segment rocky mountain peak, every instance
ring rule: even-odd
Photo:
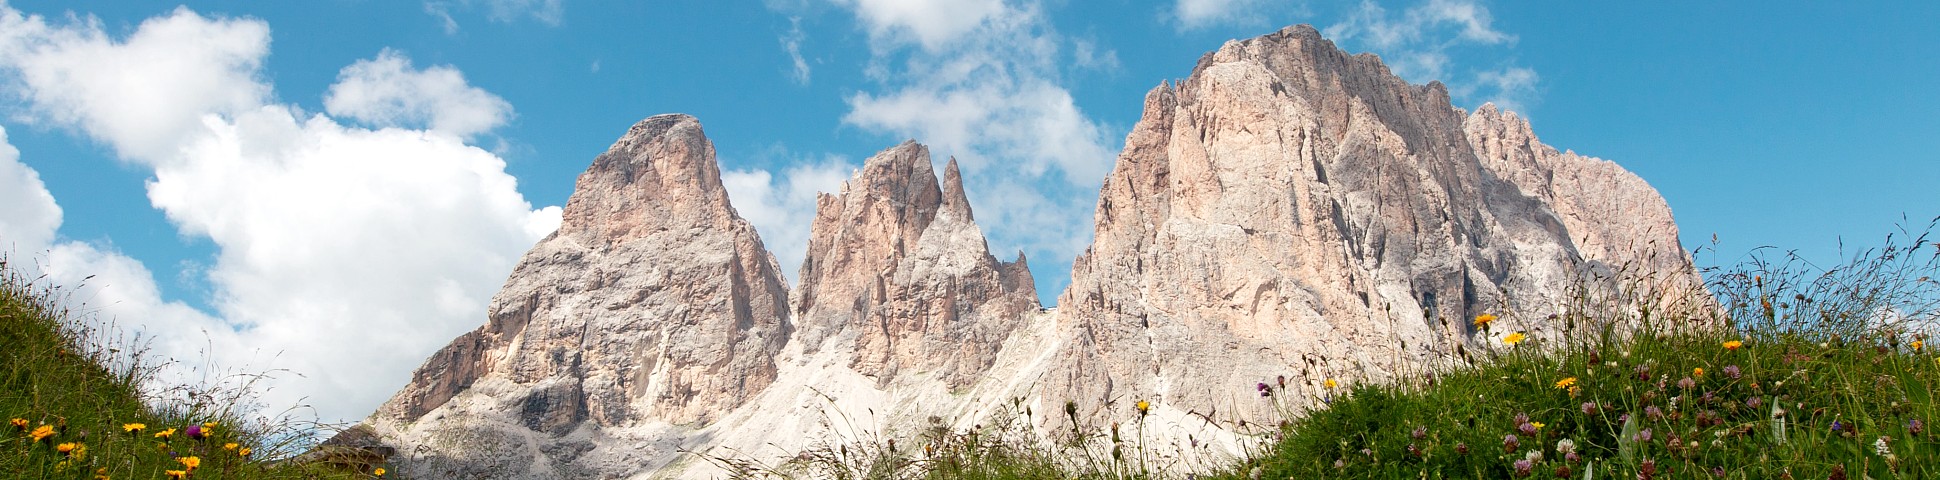
[[[1036,297],[1028,275],[992,258],[971,211],[955,161],[948,162],[942,186],[934,175],[928,148],[910,141],[874,154],[838,194],[821,196],[794,303],[804,345],[811,352],[829,348],[855,352],[853,367],[885,384],[903,373],[927,373],[946,379],[954,386],[968,385],[987,365],[1022,313],[1036,306]]]
[[[652,460],[676,456],[678,445],[645,448],[595,444],[587,439],[602,432],[651,425],[705,426],[753,398],[777,378],[774,358],[789,336],[786,289],[773,256],[764,248],[753,227],[735,213],[722,186],[712,146],[694,118],[684,115],[659,115],[635,124],[579,178],[559,231],[527,251],[489,307],[487,324],[454,340],[420,367],[408,384],[369,420],[384,435],[414,447],[407,474],[429,478],[531,477],[550,478],[614,477]],[[604,448],[601,462],[577,462],[584,453]]]

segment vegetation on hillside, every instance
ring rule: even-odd
[[[41,479],[153,479],[178,478],[271,479],[294,478],[370,478],[380,470],[357,471],[315,462],[280,462],[303,450],[319,425],[281,418],[268,420],[255,413],[251,399],[254,375],[234,375],[216,379],[208,386],[159,386],[158,376],[171,360],[151,361],[140,340],[65,308],[56,289],[27,277],[0,257],[0,352],[0,414],[9,424],[0,427],[0,478]]]

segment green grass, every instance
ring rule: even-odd
[[[317,463],[273,462],[301,451],[317,426],[283,419],[264,419],[250,412],[249,394],[253,375],[226,376],[214,383],[227,387],[151,387],[165,363],[147,363],[139,340],[122,336],[117,329],[79,320],[87,317],[63,309],[56,291],[22,275],[0,257],[0,354],[0,416],[10,423],[0,426],[0,478],[45,479],[167,479],[170,471],[184,471],[191,478],[260,479],[305,478],[370,478],[368,474],[346,471]],[[198,427],[201,438],[190,438],[190,426]],[[198,464],[192,470],[184,461]],[[131,431],[131,424],[145,426]]]

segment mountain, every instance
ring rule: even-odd
[[[1072,266],[1072,283],[1052,310],[1040,308],[1025,259],[997,261],[973,216],[955,160],[946,160],[940,181],[927,148],[911,140],[875,154],[835,193],[821,195],[798,285],[786,290],[772,256],[728,203],[709,144],[690,116],[658,115],[635,126],[581,176],[560,231],[529,251],[493,302],[487,324],[440,351],[367,423],[398,453],[393,463],[412,476],[501,478],[706,477],[720,473],[710,455],[777,461],[816,444],[853,440],[864,431],[895,439],[916,424],[967,430],[1016,406],[1047,414],[1028,417],[1041,432],[1129,421],[1133,401],[1151,401],[1148,441],[1203,440],[1213,448],[1235,449],[1241,421],[1271,419],[1276,404],[1258,399],[1257,384],[1285,385],[1280,406],[1308,408],[1330,395],[1328,383],[1382,382],[1460,364],[1512,331],[1547,340],[1569,335],[1579,299],[1617,299],[1629,280],[1652,286],[1666,302],[1696,299],[1697,276],[1664,200],[1641,179],[1610,162],[1556,150],[1538,141],[1525,120],[1487,104],[1471,113],[1454,106],[1442,84],[1411,85],[1395,76],[1372,54],[1349,55],[1305,25],[1226,45],[1201,58],[1187,79],[1154,87],[1099,195],[1093,244]],[[1481,313],[1502,316],[1486,331],[1470,321]]]

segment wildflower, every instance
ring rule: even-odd
[[[1412,439],[1419,440],[1425,439],[1427,435],[1427,430],[1425,426],[1418,426],[1413,430],[1411,431],[1410,435]]]
[[[1695,388],[1695,380],[1689,377],[1684,377],[1677,382],[1678,388],[1685,390],[1689,390]]]
[[[1594,414],[1598,410],[1598,406],[1596,402],[1583,402],[1580,407],[1581,412],[1586,415]]]
[[[1649,443],[1652,439],[1652,429],[1643,429],[1637,433],[1633,439],[1635,443]]]
[[[1741,378],[1742,373],[1740,367],[1736,365],[1728,365],[1723,369],[1724,374],[1731,379],[1735,380]]]
[[[1580,387],[1573,385],[1567,388],[1566,392],[1569,397],[1574,398],[1580,395],[1581,391]]]
[[[1910,347],[1915,351],[1922,351],[1924,344],[1922,340],[1915,340],[1910,343]]]
[[[29,425],[29,421],[21,418],[11,418],[11,424],[17,429],[24,432],[28,430]]]
[[[201,462],[200,458],[196,456],[188,456],[176,459],[185,466],[187,470],[192,471],[197,468],[198,468]]]
[[[1464,442],[1458,442],[1455,447],[1455,449],[1458,454],[1465,455],[1469,453],[1469,449],[1468,445]]]
[[[171,438],[176,431],[174,428],[170,428],[156,433],[155,432],[154,437],[165,441]]]
[[[1659,407],[1653,405],[1645,407],[1645,416],[1651,420],[1663,420],[1666,416]]]
[[[1488,314],[1484,313],[1475,317],[1474,324],[1477,328],[1487,328],[1491,323],[1495,321],[1498,317],[1492,314]]]
[[[1555,387],[1559,389],[1567,389],[1576,385],[1578,380],[1577,377],[1567,377],[1556,382]]]
[[[1743,346],[1743,342],[1739,340],[1732,340],[1723,342],[1722,347],[1727,350],[1738,350]]]
[[[210,421],[212,422],[206,422],[202,424],[204,429],[212,429],[219,425],[219,422]]]
[[[383,468],[379,467],[373,471],[373,475],[379,477],[383,476],[387,471]]]
[[[1875,450],[1878,455],[1885,456],[1892,455],[1888,442],[1889,438],[1885,436],[1879,436],[1874,444]]]
[[[1757,408],[1761,406],[1763,402],[1761,397],[1751,397],[1745,401],[1745,406],[1749,408]]]
[[[1528,459],[1518,459],[1513,465],[1516,477],[1527,477],[1531,475],[1533,467],[1533,465]]]
[[[52,426],[46,425],[42,425],[34,429],[29,434],[33,441],[39,442],[55,434]]]
[[[1702,367],[1698,367],[1693,369],[1693,377],[1704,377],[1705,371]]]
[[[1912,419],[1907,422],[1907,429],[1910,434],[1915,435],[1919,435],[1923,433],[1923,422],[1918,419]]]
[[[1541,422],[1531,422],[1527,424],[1534,428],[1532,429],[1538,430],[1542,429],[1545,425],[1545,424]]]
[[[73,442],[68,442],[66,443],[62,443],[56,446],[56,451],[64,455],[72,456],[77,449],[78,448],[82,448],[79,443]]]
[[[203,425],[191,424],[186,428],[185,435],[189,438],[199,440],[204,438]]]
[[[1149,401],[1144,400],[1140,400],[1134,405],[1141,416],[1148,414],[1150,407]]]
[[[1270,396],[1271,387],[1267,383],[1261,382],[1258,383],[1256,388],[1261,397],[1266,397]]]
[[[1340,385],[1338,383],[1335,379],[1329,378],[1324,380],[1322,384],[1325,388],[1332,389],[1336,388]]]
[[[146,425],[142,423],[127,423],[123,425],[124,431],[133,434],[137,434],[146,428]]]
[[[1512,453],[1518,449],[1520,445],[1519,436],[1512,434],[1507,434],[1503,440],[1503,447],[1505,452]]]
[[[1504,337],[1503,342],[1508,345],[1514,346],[1526,340],[1527,336],[1521,332],[1515,332]]]
[[[237,450],[238,455],[246,458],[250,456],[251,452],[251,447],[241,447]]]
[[[1575,452],[1576,448],[1575,442],[1571,439],[1565,438],[1557,442],[1555,449],[1558,453],[1566,455]]]
[[[187,478],[188,473],[184,470],[168,470],[164,472],[166,476],[171,479],[182,479]]]
[[[94,480],[110,480],[110,478],[107,474],[107,467],[101,467],[96,470]]]

